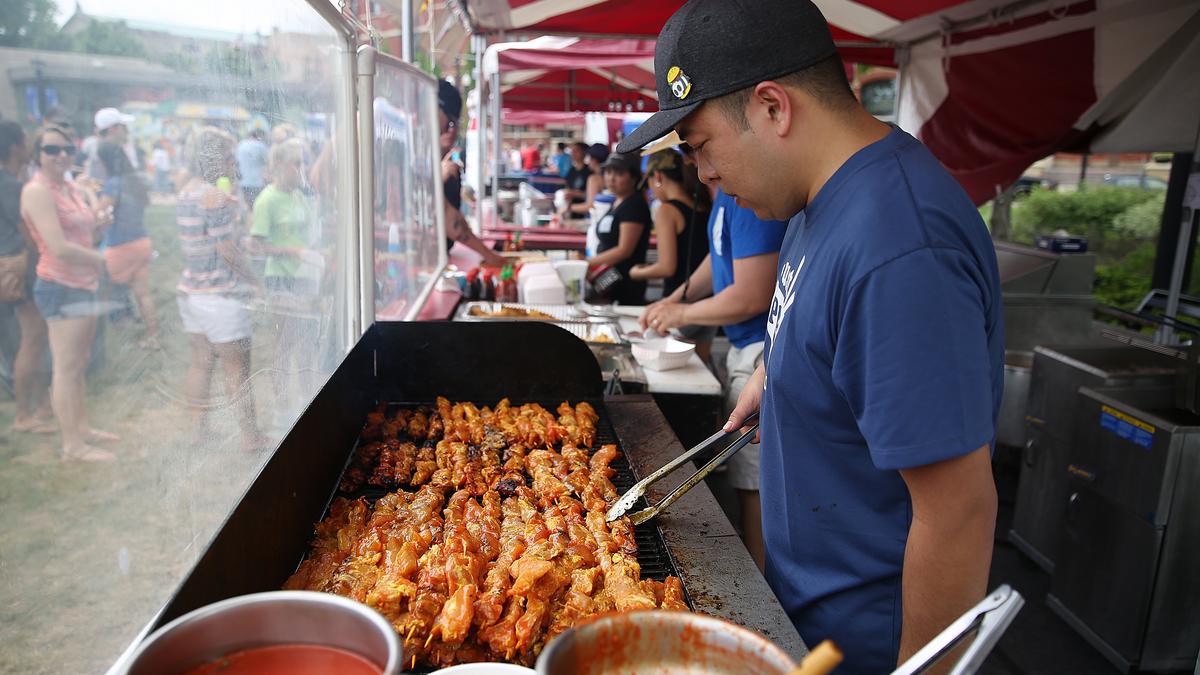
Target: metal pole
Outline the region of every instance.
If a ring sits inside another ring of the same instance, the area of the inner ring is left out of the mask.
[[[330,139],[337,158],[337,176],[336,197],[341,215],[345,219],[338,229],[338,251],[346,272],[337,276],[338,300],[343,306],[344,339],[343,352],[356,343],[364,331],[360,302],[358,246],[361,226],[357,188],[359,177],[356,161],[356,142],[357,134],[355,118],[356,72],[354,44],[348,37],[339,49],[339,56],[345,76],[344,88],[335,99],[335,132]]]
[[[499,71],[491,77],[492,90],[491,105],[492,109],[494,130],[493,135],[494,169],[492,177],[492,192],[496,205],[496,225],[500,225],[499,194],[500,176],[502,172],[502,136],[501,107],[502,103],[501,84],[501,77]]]
[[[895,97],[893,107],[893,123],[902,128],[905,128],[903,122],[900,118],[900,114],[906,82],[908,78],[908,70],[911,59],[911,49],[906,46],[902,47],[898,47],[895,51],[895,57],[898,65],[896,81]],[[910,131],[915,134],[917,130],[914,129]]]
[[[412,0],[401,0],[400,12],[401,16],[402,50],[401,59],[407,63],[414,63],[414,41],[415,35],[413,21],[413,4]]]
[[[1086,185],[1087,174],[1089,165],[1090,151],[1085,151],[1082,156],[1081,163],[1081,168],[1078,186],[1080,189],[1084,189]]]
[[[486,80],[484,74],[484,56],[487,44],[486,35],[478,34],[472,36],[474,44],[475,64],[475,84],[477,95],[476,117],[477,125],[477,143],[478,155],[474,169],[478,178],[475,182],[476,196],[476,220],[473,230],[478,234],[482,232],[484,216],[484,203],[487,191],[485,187],[487,172],[487,134],[489,126],[487,122],[488,111],[486,93]]]
[[[1193,202],[1188,204],[1188,192],[1185,191],[1182,212],[1182,222],[1179,233],[1165,312],[1165,316],[1174,319],[1177,315],[1184,275],[1188,260],[1188,252],[1193,230],[1197,227],[1200,218],[1200,197],[1192,196]],[[1168,326],[1163,326],[1158,329],[1157,340],[1160,344],[1174,344],[1175,340],[1174,330]],[[1200,156],[1200,127],[1198,127],[1194,142],[1192,173],[1193,177],[1197,172],[1196,158]]]
[[[43,68],[45,63],[39,59],[35,59],[31,62],[35,70],[37,115],[39,123],[44,122],[45,118],[47,105],[46,100],[46,91]]]
[[[374,173],[374,141],[375,137],[374,108],[374,80],[376,73],[375,59],[376,49],[368,45],[359,46],[357,54],[357,75],[358,125],[358,173],[360,177],[358,188],[358,198],[360,205],[360,234],[357,251],[360,313],[363,318],[363,331],[375,321],[374,248],[375,216]]]

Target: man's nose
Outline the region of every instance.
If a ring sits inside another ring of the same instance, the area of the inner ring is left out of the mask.
[[[697,168],[697,174],[700,180],[707,185],[712,185],[718,183],[720,178],[712,164],[704,160],[698,160],[696,164]]]

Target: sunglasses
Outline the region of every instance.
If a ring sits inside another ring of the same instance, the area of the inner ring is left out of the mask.
[[[76,148],[72,145],[59,145],[49,144],[47,145],[43,145],[41,149],[45,154],[52,156],[56,156],[61,153],[64,153],[69,156],[75,154]]]

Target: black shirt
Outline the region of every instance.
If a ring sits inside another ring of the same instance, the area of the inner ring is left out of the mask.
[[[21,231],[20,224],[22,218],[20,208],[20,196],[22,189],[22,181],[0,167],[0,256],[14,256],[25,250],[26,243]]]
[[[674,273],[663,281],[663,293],[666,297],[682,285],[709,253],[707,231],[706,231],[709,215],[708,211],[700,211],[693,213],[693,209],[680,200],[671,200],[667,203],[679,210],[683,217],[684,229],[676,235],[677,264]]]
[[[643,227],[632,255],[613,266],[622,273],[623,281],[612,291],[612,299],[624,305],[633,305],[644,304],[645,298],[646,282],[632,280],[628,275],[633,266],[645,263],[652,225],[652,219],[650,210],[641,193],[637,192],[622,201],[601,218],[596,227],[598,242],[597,253],[602,253],[618,246],[620,238],[620,224],[626,222],[641,223]]]
[[[588,179],[592,173],[591,169],[585,165],[582,168],[578,168],[572,165],[565,177],[565,182],[568,189],[575,190],[586,193],[587,183]],[[572,203],[581,203],[585,201],[585,197],[580,196],[572,198]]]
[[[458,172],[456,171],[443,182],[443,194],[447,203],[456,209],[461,211],[461,205],[462,201],[461,194],[461,180]],[[447,249],[448,251],[454,246],[454,239],[447,237]]]

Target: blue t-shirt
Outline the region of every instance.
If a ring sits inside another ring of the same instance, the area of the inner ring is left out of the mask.
[[[266,144],[255,138],[251,137],[243,140],[236,147],[236,158],[241,179],[238,184],[244,188],[262,188],[265,184],[264,171],[267,165],[269,152]]]
[[[902,621],[901,571],[912,512],[909,493],[898,471],[961,456],[992,442],[1003,386],[1003,320],[996,259],[989,233],[963,190],[920,143],[898,128],[851,157],[790,222],[767,326],[766,385],[761,408],[761,493],[767,579],[800,633],[809,644],[833,638],[847,656],[838,673],[887,673],[896,665]]]
[[[565,153],[560,153],[555,159],[557,174],[565,179],[572,166],[572,162],[569,154]]]
[[[113,222],[104,232],[103,242],[105,246],[115,246],[138,240],[148,236],[144,223],[144,214],[147,203],[144,189],[137,191],[128,189],[128,181],[140,179],[135,176],[116,176],[107,178],[100,193],[114,200]]]
[[[733,261],[779,251],[784,238],[787,225],[786,221],[765,221],[758,219],[751,210],[738,206],[733,199],[720,190],[715,198],[708,224],[709,249],[714,296],[734,282]],[[765,312],[747,320],[723,327],[727,336],[734,346],[741,348],[753,343],[764,341],[767,316]]]

